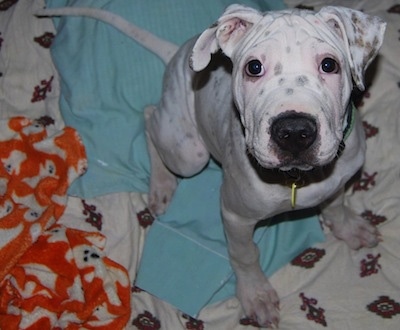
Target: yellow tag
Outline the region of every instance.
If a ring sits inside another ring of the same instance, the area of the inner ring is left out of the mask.
[[[297,186],[295,182],[293,182],[292,185],[291,190],[292,188],[291,193],[291,204],[292,208],[295,208],[296,204],[296,202]]]

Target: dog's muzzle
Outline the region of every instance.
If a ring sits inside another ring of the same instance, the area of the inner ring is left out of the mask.
[[[318,130],[316,120],[307,114],[291,113],[287,114],[283,114],[273,121],[270,129],[272,139],[281,150],[289,153],[296,158],[302,153],[308,150],[314,143],[317,137]]]

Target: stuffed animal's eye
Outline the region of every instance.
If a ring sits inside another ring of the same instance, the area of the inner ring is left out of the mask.
[[[250,76],[260,76],[264,74],[264,68],[262,64],[259,60],[252,60],[248,62],[246,66],[246,74]]]
[[[338,73],[340,69],[340,67],[339,65],[334,59],[330,58],[324,58],[321,63],[321,65],[320,67],[323,72],[328,73]]]

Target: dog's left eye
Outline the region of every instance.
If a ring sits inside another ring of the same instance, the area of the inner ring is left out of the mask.
[[[252,60],[248,62],[246,66],[246,74],[248,74],[250,76],[260,76],[264,74],[264,68],[262,64],[259,60]]]
[[[323,72],[328,73],[338,73],[340,69],[340,67],[339,65],[334,59],[330,58],[324,58],[321,63],[321,65],[320,67]]]

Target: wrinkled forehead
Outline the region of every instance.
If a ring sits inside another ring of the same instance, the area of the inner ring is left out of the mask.
[[[310,11],[298,11],[294,12],[284,11],[275,13],[271,12],[267,13],[259,22],[257,22],[249,32],[248,36],[238,49],[239,52],[254,48],[263,43],[270,41],[281,44],[285,46],[306,44],[312,42],[324,43],[336,49],[341,53],[345,54],[345,45],[342,39],[326,23],[316,16]]]

